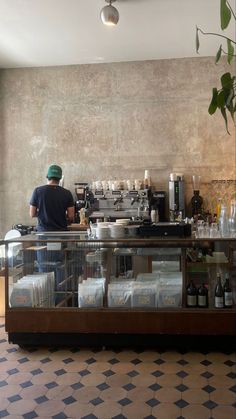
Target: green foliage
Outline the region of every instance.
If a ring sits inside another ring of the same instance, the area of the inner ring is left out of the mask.
[[[218,90],[215,86],[212,90],[212,96],[208,111],[210,115],[213,115],[217,109],[220,111],[225,122],[227,132],[229,135],[228,126],[228,115],[230,115],[235,125],[236,101],[236,75],[232,75],[228,72],[221,76],[221,86]],[[227,56],[228,65],[229,63],[230,65],[236,56],[235,53],[236,41],[222,34],[202,31],[198,26],[196,29],[196,51],[199,52],[200,45],[199,34],[215,36],[223,39],[226,44],[226,52],[223,48],[221,43],[215,57],[215,63],[217,64],[222,57],[222,53]],[[236,16],[230,4],[229,0],[220,0],[220,18],[222,31],[228,28],[230,22],[234,21],[233,24],[235,28]]]

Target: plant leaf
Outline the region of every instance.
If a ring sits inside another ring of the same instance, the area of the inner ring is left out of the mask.
[[[222,45],[220,45],[219,49],[216,55],[215,64],[217,64],[217,63],[221,57],[222,51]]]
[[[229,89],[233,87],[233,78],[231,78],[231,74],[228,72],[226,73],[224,73],[221,77],[221,84],[223,88]]]
[[[227,108],[230,114],[233,121],[234,121],[234,106],[232,100],[229,104],[228,106],[227,104]]]
[[[234,90],[232,89],[230,89],[229,94],[228,94],[226,98],[225,96],[226,102],[226,106],[229,107],[231,106],[233,98],[234,98]]]
[[[230,64],[233,58],[234,52],[234,48],[230,39],[227,39],[228,55],[227,60],[229,64]]]
[[[217,100],[218,92],[216,88],[213,88],[212,91],[212,98],[208,109],[208,113],[211,115],[215,113],[216,110],[218,105]]]
[[[199,38],[199,33],[198,35],[199,30],[197,26],[196,28],[196,41],[195,39],[196,45],[196,52],[198,53],[200,45]]]
[[[217,105],[219,109],[220,107],[220,109],[226,106],[225,99],[225,94],[223,90],[217,95]]]
[[[223,30],[227,28],[231,18],[231,11],[227,5],[227,0],[221,0],[220,12],[221,24],[221,29]]]
[[[226,130],[229,135],[230,135],[230,133],[228,129],[228,123],[227,116],[225,108],[221,108],[221,113],[225,121]]]

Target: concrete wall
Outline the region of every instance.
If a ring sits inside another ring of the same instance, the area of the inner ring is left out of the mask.
[[[212,87],[218,84],[218,77],[229,68],[222,62],[216,66],[213,58],[198,57],[191,59],[184,59],[72,66],[48,68],[9,69],[0,71],[0,135],[1,149],[0,160],[1,166],[0,200],[0,231],[1,237],[15,223],[33,224],[28,215],[28,204],[33,188],[44,183],[48,165],[56,163],[62,166],[65,174],[65,186],[74,191],[74,182],[110,179],[143,178],[144,170],[150,169],[152,180],[158,189],[167,189],[169,172],[183,172],[186,180],[186,204],[192,196],[191,175],[199,173],[204,181],[201,191],[206,207],[213,208],[215,204],[215,197],[219,190],[219,185],[210,183],[214,179],[235,179],[235,132],[230,122],[231,137],[226,133],[222,116],[209,116],[207,112]],[[222,195],[227,190],[227,198],[234,193],[234,187],[230,183],[230,191],[220,184]]]

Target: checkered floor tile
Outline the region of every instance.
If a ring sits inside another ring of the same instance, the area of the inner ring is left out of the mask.
[[[158,350],[112,349],[94,350],[90,348],[40,348],[22,349],[17,345],[9,344],[7,335],[5,331],[4,318],[0,318],[0,418],[19,419],[49,418],[58,419],[74,418],[79,419],[227,419],[236,419],[236,352],[208,352],[181,352],[168,350],[159,352]]]

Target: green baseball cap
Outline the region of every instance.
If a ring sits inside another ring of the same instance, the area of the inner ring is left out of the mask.
[[[54,178],[61,179],[62,177],[62,170],[60,166],[56,165],[52,165],[48,168],[47,177],[48,178]]]

